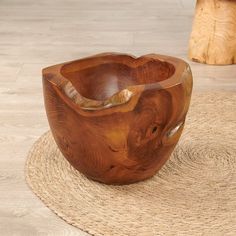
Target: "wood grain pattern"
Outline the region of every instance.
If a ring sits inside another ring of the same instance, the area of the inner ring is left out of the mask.
[[[24,176],[24,164],[27,153],[32,144],[45,132],[49,129],[43,102],[41,78],[41,69],[49,65],[82,57],[105,51],[121,51],[137,55],[142,55],[151,52],[157,52],[176,56],[188,61],[192,69],[194,80],[194,91],[218,91],[222,90],[231,91],[236,91],[236,65],[219,67],[212,67],[190,61],[186,58],[188,40],[191,28],[191,20],[193,16],[195,0],[141,0],[137,1],[129,0],[122,1],[118,0],[108,1],[92,0],[88,1],[82,0],[55,1],[43,0],[39,1],[25,0],[21,1],[15,0],[1,0],[0,5],[0,69],[1,73],[0,82],[0,178],[0,235],[9,236],[24,236],[29,235],[46,236],[88,235],[66,223],[50,211],[30,190],[25,183]]]
[[[203,63],[224,65],[225,64],[236,64],[236,1],[226,0],[197,0],[195,16],[192,32],[189,45],[189,58],[195,61]]]
[[[146,179],[152,176],[159,170],[169,157],[180,137],[184,124],[190,101],[192,86],[192,76],[189,65],[180,59],[171,57],[151,54],[136,58],[131,55],[108,53],[50,67],[43,70],[43,78],[45,105],[51,130],[60,149],[69,162],[77,169],[92,179],[109,184],[127,184]]]

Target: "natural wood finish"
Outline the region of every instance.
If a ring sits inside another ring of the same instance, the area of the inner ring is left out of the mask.
[[[0,84],[0,154],[0,235],[8,236],[43,235],[58,236],[87,235],[76,228],[66,223],[50,211],[30,190],[25,183],[23,171],[27,152],[36,139],[49,129],[43,102],[41,76],[41,69],[49,65],[105,51],[121,51],[139,55],[151,52],[173,55],[187,60],[187,42],[191,27],[191,21],[195,0],[141,0],[137,1],[129,0],[102,0],[103,4],[98,0],[87,1],[83,0],[54,1],[42,0],[37,2],[30,0],[19,1],[15,0],[7,1],[0,1],[0,69],[1,73]],[[194,77],[194,91],[213,90],[219,90],[236,91],[236,66],[211,67],[189,61]],[[139,229],[136,234],[140,234]]]
[[[193,24],[192,32],[190,40],[189,49],[189,58],[195,61],[203,63],[224,65],[225,64],[232,64],[236,63],[236,0],[197,0],[196,8],[195,17]]]
[[[73,166],[90,178],[109,184],[127,184],[146,179],[154,175],[162,166],[166,162],[178,141],[182,132],[190,100],[192,88],[192,75],[188,64],[179,59],[160,55],[151,54],[136,58],[132,56],[123,54],[101,54],[95,56],[46,68],[43,72],[43,78],[45,105],[50,126],[56,142],[64,155]]]

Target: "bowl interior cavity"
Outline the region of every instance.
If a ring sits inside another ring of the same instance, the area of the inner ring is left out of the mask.
[[[80,64],[75,62],[63,66],[61,71],[62,75],[69,80],[80,94],[85,97],[91,99],[98,100],[102,100],[106,99],[110,97],[114,94],[124,89],[128,86],[140,85],[143,84],[156,83],[165,80],[169,78],[173,75],[175,71],[175,67],[170,63],[157,60],[153,60],[147,61],[140,65],[132,64],[134,65],[127,65],[129,64],[124,62],[118,62],[114,61],[102,63],[98,63],[97,65],[90,65],[88,61],[87,66],[81,68]]]

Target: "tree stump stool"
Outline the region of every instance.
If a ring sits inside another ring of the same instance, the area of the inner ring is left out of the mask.
[[[223,65],[236,63],[236,0],[197,0],[195,12],[195,16],[189,45],[189,58],[194,61],[209,64]]]

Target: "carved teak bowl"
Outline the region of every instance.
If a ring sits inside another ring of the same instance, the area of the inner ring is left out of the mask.
[[[45,104],[48,118],[52,133],[59,148],[71,165],[91,179],[110,184],[126,184],[143,180],[152,176],[160,169],[170,156],[181,135],[189,106],[192,88],[192,75],[189,65],[182,60],[172,57],[153,54],[142,56],[137,58],[133,56],[124,54],[106,53],[50,67],[43,69],[43,81]]]

